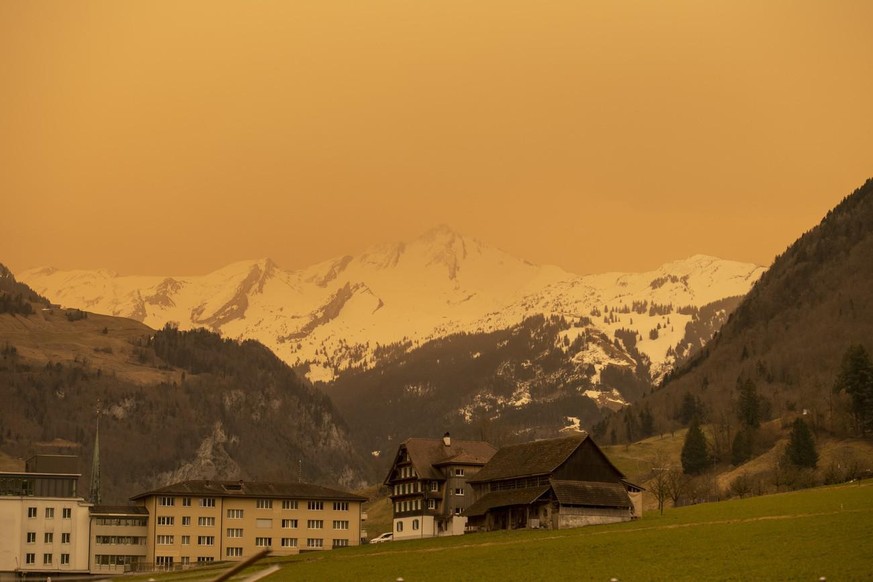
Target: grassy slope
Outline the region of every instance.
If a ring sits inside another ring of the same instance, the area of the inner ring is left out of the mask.
[[[824,575],[829,580],[867,580],[873,570],[873,555],[868,548],[873,531],[873,482],[855,484],[672,509],[660,516],[652,512],[637,522],[560,531],[509,531],[431,540],[395,542],[298,556],[274,561],[283,567],[268,581],[378,580],[439,581],[464,580],[543,580],[547,579],[618,580],[814,580]],[[217,568],[204,572],[152,577],[161,580],[206,580],[216,575]]]

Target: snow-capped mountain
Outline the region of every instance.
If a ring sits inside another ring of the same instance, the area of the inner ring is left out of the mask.
[[[761,267],[699,255],[664,265],[653,272],[634,274],[618,273],[578,276],[556,267],[532,265],[441,225],[411,242],[373,248],[359,256],[343,256],[299,271],[284,270],[269,259],[235,263],[207,275],[187,277],[122,276],[109,271],[62,271],[46,267],[21,273],[19,279],[55,302],[100,313],[133,318],[157,329],[171,322],[183,329],[203,326],[233,338],[259,340],[292,366],[308,365],[309,379],[327,382],[346,369],[374,366],[386,351],[413,348],[431,339],[461,332],[474,333],[506,329],[535,314],[562,315],[575,323],[561,340],[571,342],[581,335],[599,332],[611,337],[633,331],[637,350],[651,362],[651,375],[656,381],[671,365],[696,309],[721,298],[745,294],[765,270]],[[582,355],[597,368],[628,356],[606,352],[595,342],[588,343],[593,353]]]

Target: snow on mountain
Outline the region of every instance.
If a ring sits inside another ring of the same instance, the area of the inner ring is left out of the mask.
[[[233,338],[253,338],[265,344],[290,365],[309,365],[309,379],[328,381],[347,368],[374,365],[383,351],[390,348],[409,349],[431,339],[459,332],[480,332],[505,329],[536,313],[558,314],[587,323],[564,332],[568,343],[596,330],[612,338],[619,329],[633,330],[638,335],[637,348],[651,360],[653,378],[663,374],[672,363],[671,351],[683,337],[685,325],[692,317],[693,309],[728,296],[745,294],[762,273],[764,268],[700,255],[667,264],[650,273],[577,276],[553,266],[536,266],[440,226],[410,242],[375,247],[356,257],[344,256],[297,271],[284,270],[268,259],[234,263],[205,276],[175,277],[122,276],[108,271],[62,271],[50,268],[26,271],[18,278],[55,302],[96,312],[132,318],[158,329],[171,322],[181,328],[206,327]],[[607,353],[591,344],[590,362],[597,368],[628,357]],[[685,308],[682,313],[660,307]]]

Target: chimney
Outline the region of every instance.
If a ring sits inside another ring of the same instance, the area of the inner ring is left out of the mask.
[[[444,446],[446,447],[450,447],[451,445],[451,440],[450,433],[446,432],[442,438]]]

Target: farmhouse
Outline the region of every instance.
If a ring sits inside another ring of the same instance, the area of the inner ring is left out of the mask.
[[[468,480],[473,489],[474,501],[463,514],[468,518],[468,531],[488,531],[502,529],[539,528],[560,529],[624,521],[642,517],[642,489],[626,481],[623,474],[612,464],[587,434],[537,441],[501,448],[477,474]]]
[[[476,474],[495,453],[495,448],[484,441],[453,440],[447,432],[442,439],[410,438],[400,445],[385,482],[389,489],[393,508],[393,534],[395,540],[450,535],[459,535],[465,533],[466,519],[462,514],[471,502],[472,490],[468,484],[470,477]]]

